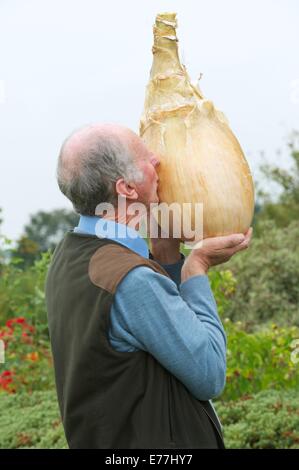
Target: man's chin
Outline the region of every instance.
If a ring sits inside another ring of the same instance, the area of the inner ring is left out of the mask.
[[[151,207],[154,207],[159,204],[160,200],[159,201],[159,197],[157,194],[151,197],[140,199],[138,202],[142,203],[146,208],[147,210],[147,212],[153,208]]]

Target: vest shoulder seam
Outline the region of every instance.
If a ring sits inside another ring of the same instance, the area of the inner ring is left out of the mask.
[[[170,277],[166,271],[156,262],[152,260],[144,258],[131,250],[125,247],[113,244],[105,244],[105,245],[97,249],[90,259],[88,270],[89,279],[94,285],[107,291],[112,294],[114,294],[118,285],[125,275],[132,269],[138,266],[146,266],[163,275]]]

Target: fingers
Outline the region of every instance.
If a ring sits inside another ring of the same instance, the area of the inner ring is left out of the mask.
[[[241,233],[238,233],[226,236],[219,237],[215,237],[215,241],[217,238],[217,243],[218,247],[222,249],[229,248],[233,248],[241,244],[245,245],[249,243],[252,235],[252,227],[250,227],[245,234]]]
[[[247,248],[249,246],[251,239],[253,231],[252,227],[250,227],[247,232],[246,232],[244,241],[240,244],[243,246]]]
[[[250,227],[245,235],[245,238],[248,239],[249,243],[250,241],[252,236],[253,230],[253,229],[254,228]]]
[[[234,254],[247,248],[248,248],[251,239],[252,233],[252,227],[250,227],[245,234],[241,233],[232,234],[232,235],[207,238],[204,240],[202,246],[193,250],[195,256],[197,252],[201,257],[204,252],[206,257],[210,260],[210,265],[219,264],[228,261]]]

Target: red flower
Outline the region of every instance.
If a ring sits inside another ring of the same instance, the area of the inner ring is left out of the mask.
[[[2,389],[10,393],[15,393],[15,388],[11,385],[13,381],[13,377],[12,379],[13,374],[11,371],[7,370],[5,371],[3,371],[0,375],[0,387],[2,387]]]
[[[12,376],[12,372],[8,370],[4,371],[3,371],[1,375],[0,373],[0,377],[10,377]]]
[[[25,328],[27,325],[26,321],[24,317],[18,317],[16,318],[10,319],[6,322],[6,326],[10,328],[12,328],[14,324],[19,324],[24,325]]]
[[[24,332],[22,332],[22,339],[23,343],[31,344],[33,343],[33,339],[28,333]]]
[[[39,360],[39,353],[37,352],[31,352],[26,355],[26,359],[34,362]]]
[[[18,318],[9,319],[6,323],[6,327],[9,328],[13,333],[13,329],[15,325],[21,325],[22,329],[30,331],[32,334],[35,330],[35,328],[27,323],[24,317],[16,317]]]
[[[9,328],[12,328],[13,322],[14,324],[14,319],[11,319],[6,322],[6,326]]]
[[[2,329],[4,330],[0,330],[0,339],[5,339],[5,340],[10,337],[12,336],[13,332],[13,330],[11,329]]]

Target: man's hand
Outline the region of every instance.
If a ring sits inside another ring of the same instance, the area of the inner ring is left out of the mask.
[[[182,240],[175,238],[167,237],[162,231],[161,227],[157,223],[156,219],[150,214],[148,216],[148,229],[154,225],[157,231],[157,238],[149,238],[150,244],[150,250],[153,256],[154,260],[162,264],[172,264],[177,262],[181,259],[180,248],[180,244]],[[150,234],[148,231],[148,237]]]
[[[176,238],[151,238],[150,241],[151,248],[150,250],[153,256],[154,260],[162,264],[170,264],[178,262],[181,258],[180,251],[180,246],[181,240]]]
[[[182,282],[188,279],[189,277],[202,274],[207,274],[208,270],[211,266],[217,265],[228,261],[234,254],[247,248],[248,248],[252,234],[252,227],[250,227],[244,236],[244,234],[235,234],[227,236],[208,238],[203,240],[201,248],[193,249],[183,265],[181,273],[181,278]]]

